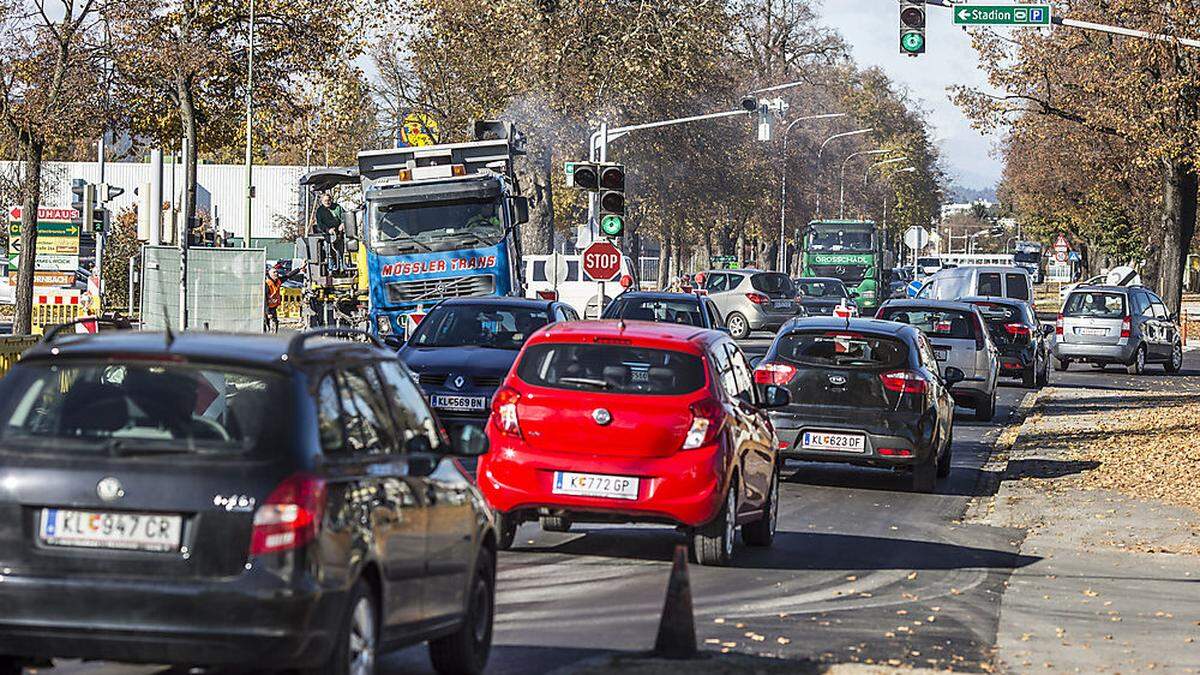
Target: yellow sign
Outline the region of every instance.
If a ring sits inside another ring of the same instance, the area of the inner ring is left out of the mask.
[[[398,147],[418,147],[435,145],[438,132],[437,122],[431,117],[423,113],[410,113],[404,118],[397,143]]]

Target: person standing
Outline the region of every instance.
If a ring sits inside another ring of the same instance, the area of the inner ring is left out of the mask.
[[[334,201],[332,195],[328,190],[320,194],[319,202],[314,210],[311,225],[311,231],[323,237],[325,241],[330,260],[329,267],[331,271],[341,271],[343,267],[344,246],[345,238],[345,226],[343,220],[344,211],[341,205]]]

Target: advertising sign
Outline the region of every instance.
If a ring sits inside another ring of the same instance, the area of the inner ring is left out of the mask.
[[[71,285],[75,279],[75,271],[79,268],[80,245],[80,225],[72,221],[79,216],[75,209],[40,208],[38,212],[35,269],[35,286],[60,286]],[[10,284],[14,282],[18,263],[22,254],[20,236],[21,208],[13,208],[10,212],[7,253],[9,260],[7,272]]]

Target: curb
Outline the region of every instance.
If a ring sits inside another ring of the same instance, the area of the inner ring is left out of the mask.
[[[1052,389],[1052,385],[1026,393],[1012,414],[1010,421],[1006,424],[992,447],[987,460],[979,469],[979,474],[973,489],[978,496],[970,502],[964,515],[964,520],[983,520],[989,510],[985,505],[994,500],[1008,468],[1009,460],[1009,453],[1019,440],[1022,427],[1034,408],[1040,401],[1043,393]]]

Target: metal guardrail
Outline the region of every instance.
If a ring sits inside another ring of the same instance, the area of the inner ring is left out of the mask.
[[[34,335],[28,336],[6,336],[0,337],[0,378],[4,375],[19,361],[21,354],[38,343],[40,338]]]

